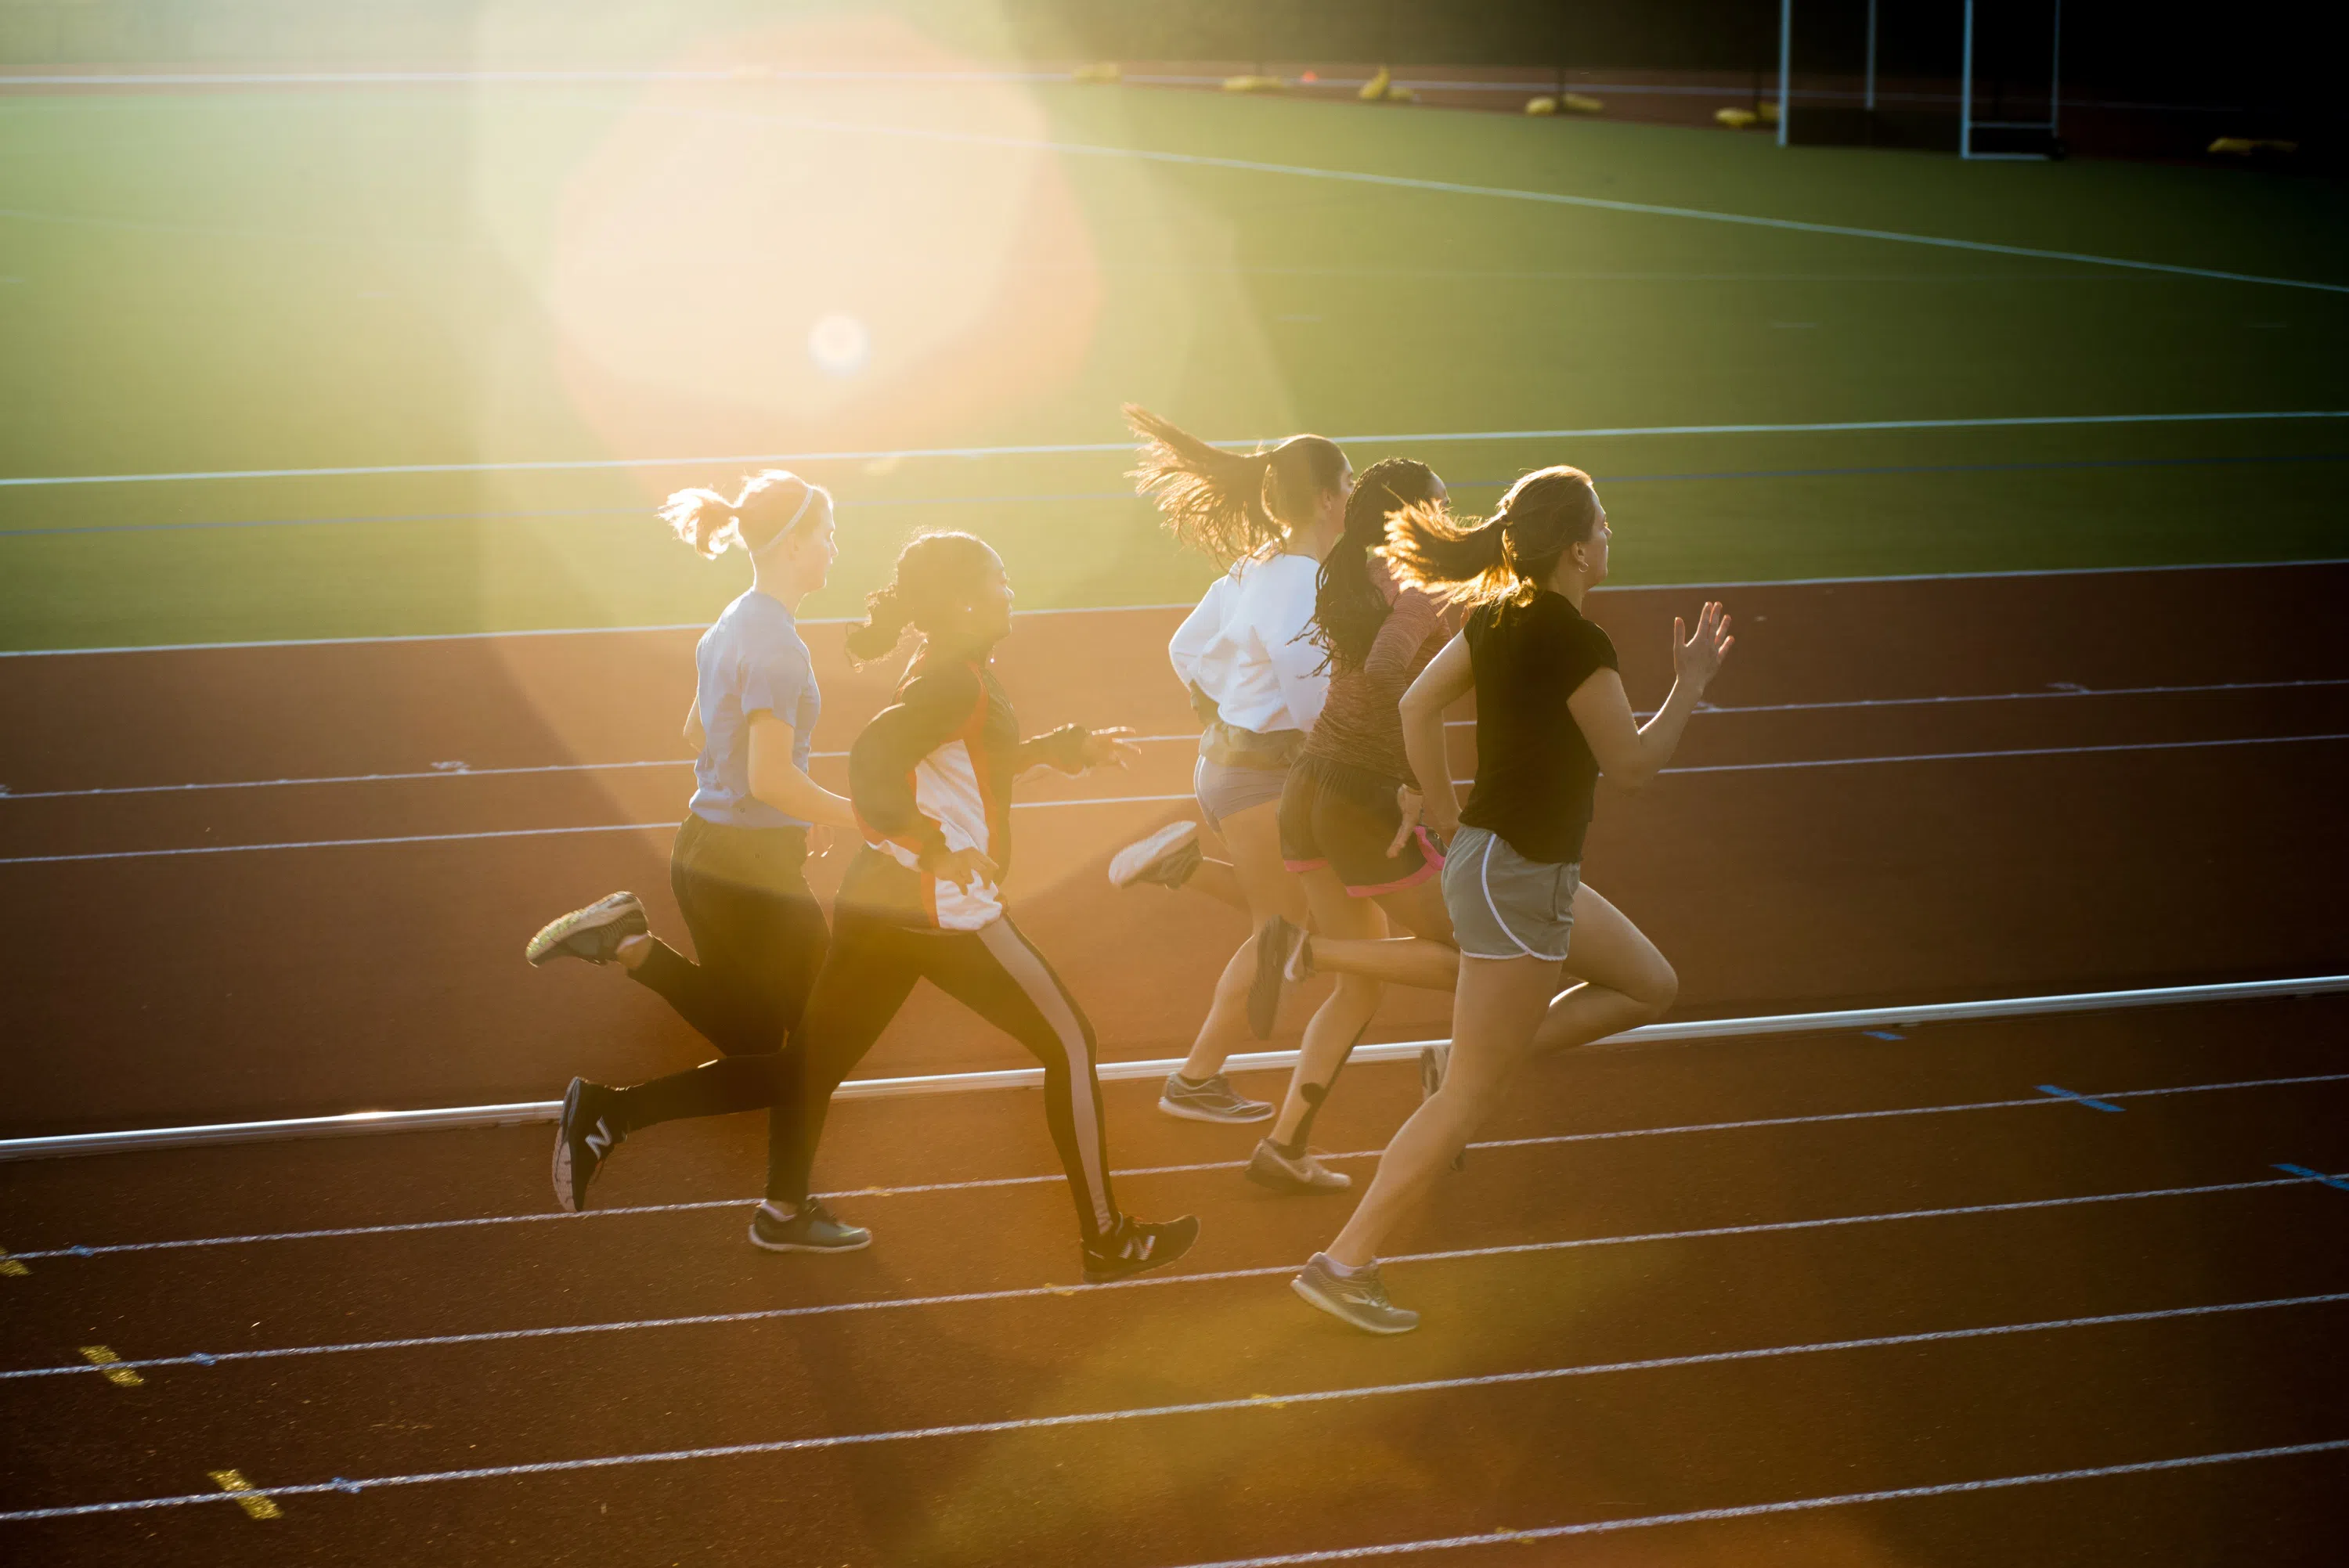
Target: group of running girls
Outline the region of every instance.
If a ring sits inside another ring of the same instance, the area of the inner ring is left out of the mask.
[[[1307,434],[1240,456],[1129,406],[1143,453],[1134,478],[1177,540],[1226,568],[1174,635],[1169,655],[1203,725],[1194,783],[1200,820],[1161,828],[1111,860],[1112,882],[1187,888],[1248,913],[1251,932],[1222,969],[1206,1020],[1157,1102],[1165,1114],[1210,1123],[1272,1122],[1246,1174],[1278,1193],[1333,1193],[1351,1186],[1308,1147],[1312,1124],[1390,984],[1454,992],[1452,1040],[1422,1051],[1423,1103],[1394,1135],[1351,1218],[1291,1283],[1309,1303],[1369,1333],[1408,1332],[1419,1315],[1389,1301],[1377,1269],[1378,1248],[1464,1152],[1525,1061],[1653,1020],[1671,1005],[1678,981],[1654,944],[1578,875],[1599,775],[1636,789],[1663,768],[1733,640],[1719,604],[1674,627],[1672,692],[1644,727],[1633,716],[1609,636],[1582,614],[1587,593],[1606,579],[1611,531],[1589,476],[1564,466],[1526,474],[1485,520],[1454,516],[1443,481],[1423,462],[1387,458],[1357,476],[1336,443]],[[686,739],[697,750],[697,787],[671,853],[671,881],[698,964],[654,938],[640,900],[620,892],[550,923],[528,945],[532,964],[566,955],[620,966],[663,997],[722,1053],[699,1068],[623,1089],[572,1080],[553,1156],[557,1201],[573,1211],[623,1138],[662,1120],[761,1108],[770,1110],[770,1176],[750,1239],[770,1251],[851,1252],[871,1242],[809,1193],[810,1171],[831,1096],[925,977],[1026,1046],[1044,1066],[1047,1117],[1077,1211],[1085,1280],[1102,1284],[1174,1262],[1195,1242],[1196,1220],[1136,1221],[1113,1201],[1091,1024],[1065,985],[1005,913],[1012,780],[1027,769],[1123,767],[1136,754],[1128,730],[1071,726],[1022,740],[990,657],[1010,628],[1011,590],[995,552],[968,533],[916,538],[847,639],[852,657],[877,661],[919,633],[895,697],[853,743],[847,798],[818,787],[806,771],[821,701],[792,612],[824,583],[835,553],[831,496],[793,474],[754,474],[736,497],[681,491],[662,515],[706,557],[740,544],[754,580],[700,640]],[[1288,985],[1326,972],[1336,984],[1311,1016],[1281,1104],[1240,1096],[1223,1070],[1242,1041],[1273,1035]],[[859,833],[829,924],[802,874],[812,833]],[[1464,806],[1454,782],[1446,713],[1474,693],[1476,776]]]

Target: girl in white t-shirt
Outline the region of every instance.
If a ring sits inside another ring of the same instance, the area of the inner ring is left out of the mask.
[[[1321,650],[1310,636],[1319,562],[1340,534],[1353,476],[1343,452],[1325,437],[1299,434],[1254,455],[1223,450],[1131,404],[1125,416],[1144,442],[1135,477],[1138,489],[1156,503],[1175,539],[1227,566],[1171,641],[1170,658],[1205,726],[1194,782],[1201,816],[1231,851],[1229,887],[1202,886],[1247,908],[1252,932],[1277,914],[1301,924],[1307,913],[1302,887],[1282,862],[1277,810],[1288,771],[1321,710],[1329,685]],[[1253,1122],[1271,1117],[1274,1107],[1237,1095],[1221,1074],[1226,1057],[1250,1037],[1247,1001],[1259,959],[1252,935],[1226,963],[1213,1004],[1184,1066],[1167,1079],[1159,1107],[1169,1115],[1216,1122]],[[1110,874],[1121,886],[1143,880],[1180,886],[1200,868],[1196,823],[1174,823],[1119,854]]]

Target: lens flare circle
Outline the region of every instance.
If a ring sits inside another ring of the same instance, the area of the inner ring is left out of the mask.
[[[864,324],[854,315],[837,311],[822,315],[811,327],[807,346],[809,356],[817,367],[829,375],[843,377],[854,376],[866,365],[871,354],[871,336]]]

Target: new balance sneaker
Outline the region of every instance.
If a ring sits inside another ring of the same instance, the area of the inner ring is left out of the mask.
[[[1267,1137],[1257,1145],[1245,1173],[1248,1180],[1284,1195],[1320,1194],[1346,1191],[1351,1186],[1350,1175],[1328,1170],[1314,1152],[1307,1150],[1291,1157]]]
[[[1421,1317],[1417,1312],[1394,1306],[1387,1297],[1375,1262],[1349,1274],[1340,1274],[1325,1253],[1316,1253],[1291,1283],[1296,1293],[1312,1305],[1366,1333],[1394,1336],[1413,1330]]]
[[[801,1204],[796,1213],[789,1218],[781,1217],[763,1202],[756,1212],[748,1233],[751,1243],[762,1249],[780,1252],[841,1253],[861,1250],[871,1244],[870,1229],[847,1224],[832,1214],[821,1202],[812,1199]]]
[[[626,1136],[615,1113],[616,1090],[576,1077],[570,1083],[564,1100],[553,1158],[553,1184],[559,1206],[566,1212],[576,1212],[586,1209],[587,1188]]]
[[[1203,857],[1198,843],[1198,825],[1191,820],[1170,824],[1117,851],[1109,864],[1108,874],[1112,885],[1122,888],[1146,882],[1172,888],[1180,888],[1196,870]]]
[[[1220,1074],[1195,1082],[1176,1072],[1166,1079],[1157,1107],[1163,1113],[1184,1119],[1216,1123],[1250,1123],[1270,1119],[1276,1108],[1268,1102],[1252,1100],[1238,1095]]]
[[[567,955],[600,965],[614,961],[619,943],[629,936],[647,934],[649,926],[640,900],[633,892],[620,892],[557,918],[541,929],[526,946],[526,959],[533,967]]]
[[[1305,930],[1278,914],[1268,920],[1258,934],[1256,954],[1256,971],[1247,997],[1247,1016],[1252,1033],[1259,1039],[1269,1038],[1276,1026],[1283,984],[1303,981],[1313,974],[1309,939]]]
[[[1172,1264],[1187,1253],[1197,1239],[1199,1222],[1193,1215],[1164,1222],[1146,1222],[1122,1215],[1115,1231],[1097,1244],[1089,1243],[1082,1247],[1084,1282],[1090,1284],[1105,1284]]]

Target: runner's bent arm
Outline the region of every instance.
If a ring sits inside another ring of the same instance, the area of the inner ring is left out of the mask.
[[[975,873],[991,881],[999,872],[982,852],[974,848],[949,850],[939,823],[921,811],[913,783],[917,765],[969,725],[987,699],[977,675],[957,665],[917,676],[900,691],[897,701],[876,715],[853,744],[850,758],[851,796],[857,821],[868,837],[875,834],[908,848],[926,870],[966,885]]]
[[[749,780],[752,796],[791,816],[818,826],[854,829],[858,824],[850,799],[823,789],[794,763],[795,729],[768,711],[751,715],[749,738]]]
[[[1638,725],[1618,672],[1599,667],[1568,698],[1568,707],[1606,778],[1624,789],[1640,789],[1665,767],[1675,751],[1689,719],[1733,642],[1727,630],[1729,621],[1718,603],[1705,604],[1694,634],[1683,639],[1685,623],[1676,616],[1673,639],[1676,680],[1665,703],[1644,727]]]
[[[1475,676],[1464,635],[1454,634],[1402,696],[1399,710],[1406,757],[1422,787],[1426,821],[1447,840],[1458,830],[1460,806],[1451,779],[1444,716],[1453,705],[1474,689]]]

